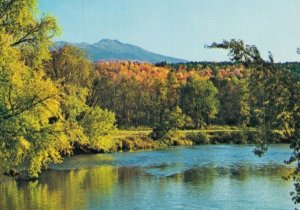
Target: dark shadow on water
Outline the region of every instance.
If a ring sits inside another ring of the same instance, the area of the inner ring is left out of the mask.
[[[216,167],[212,166],[196,167],[184,170],[183,172],[170,175],[169,178],[176,177],[178,180],[178,177],[182,177],[183,182],[202,185],[201,184],[213,183],[216,178],[221,177],[227,177],[231,179],[236,179],[241,181],[245,181],[249,177],[268,177],[281,178],[288,175],[294,169],[281,165],[264,165],[257,167],[246,165],[238,165],[230,167]]]

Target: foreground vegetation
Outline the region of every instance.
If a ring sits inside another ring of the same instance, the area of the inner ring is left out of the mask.
[[[101,145],[97,148],[94,147],[90,150],[86,149],[85,151],[80,151],[85,153],[88,152],[105,153],[110,152],[143,150],[164,148],[170,146],[189,146],[193,145],[214,144],[256,144],[256,139],[258,134],[256,129],[248,129],[244,130],[236,127],[219,127],[215,128],[211,128],[204,130],[181,130],[171,131],[167,133],[164,137],[156,141],[151,138],[151,130],[118,130],[113,132],[109,135],[106,140],[103,140],[104,144]],[[285,136],[282,132],[278,131],[273,131],[270,143],[289,143]]]

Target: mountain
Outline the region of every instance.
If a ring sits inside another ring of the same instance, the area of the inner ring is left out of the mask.
[[[93,44],[84,43],[70,43],[62,41],[54,43],[54,49],[57,49],[65,45],[72,45],[82,49],[86,52],[88,57],[93,61],[114,60],[128,60],[144,62],[155,63],[162,62],[164,61],[168,63],[174,63],[187,62],[186,60],[170,57],[154,53],[146,50],[140,47],[134,45],[123,43],[117,40],[106,39],[102,39],[102,40],[98,42]]]

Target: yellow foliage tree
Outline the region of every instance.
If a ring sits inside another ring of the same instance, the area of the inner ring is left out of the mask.
[[[59,91],[55,84],[49,79],[47,79],[42,67],[42,62],[49,58],[49,48],[52,36],[58,31],[55,19],[48,16],[43,17],[40,21],[36,19],[36,0],[12,0],[8,1],[0,0],[0,97],[0,167],[6,170],[15,169],[25,169],[25,173],[26,177],[37,177],[42,167],[46,166],[49,162],[60,162],[62,152],[68,152],[70,148],[67,138],[63,131],[63,122],[61,119],[61,111],[59,97]]]

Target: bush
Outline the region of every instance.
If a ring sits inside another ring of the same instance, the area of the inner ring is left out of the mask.
[[[172,145],[177,144],[173,142],[178,142],[180,138],[180,133],[176,130],[168,130],[170,131],[166,131],[164,135],[159,139],[158,138],[159,144],[167,146],[174,146]]]
[[[168,131],[167,131],[163,138],[159,139],[158,141],[158,145],[163,146],[188,146],[193,145],[193,142],[189,140],[185,139],[185,136],[181,134],[178,130],[170,130]]]
[[[134,149],[134,144],[131,140],[127,139],[122,139],[122,150],[126,150],[130,151]]]
[[[172,111],[167,110],[164,114],[164,118],[163,122],[162,122],[155,127],[150,135],[150,136],[153,140],[157,140],[165,138],[169,138],[166,136],[170,134],[175,130],[181,128],[185,125],[185,120],[188,119],[186,115],[182,113],[182,111],[180,107],[176,106],[176,108]]]
[[[230,138],[228,138],[228,133],[226,132],[209,132],[210,138],[210,143],[213,144],[219,144],[228,143],[229,140],[230,142]]]
[[[272,143],[277,143],[288,142],[288,140],[286,136],[284,135],[285,134],[279,131],[272,131],[269,138],[271,139],[269,141]]]
[[[232,143],[233,142],[235,144],[247,144],[248,142],[248,138],[246,134],[242,132],[231,132]]]
[[[122,142],[115,140],[110,136],[106,136],[98,139],[91,144],[87,145],[86,152],[89,152],[87,151],[98,153],[98,152],[105,153],[115,152],[121,149],[122,147]]]
[[[187,139],[192,141],[193,142],[197,145],[204,144],[209,144],[210,142],[208,137],[206,133],[200,132],[189,132],[191,133],[187,133],[186,136]]]
[[[149,136],[154,140],[158,140],[164,138],[168,132],[168,129],[166,129],[162,126],[161,126],[154,128],[152,132],[151,132]]]
[[[130,137],[128,138],[120,140],[122,141],[122,150],[127,151],[137,150],[146,149],[152,149],[156,148],[156,143],[152,140],[147,139],[143,138],[140,138]]]
[[[243,132],[215,132],[211,133],[211,143],[216,144],[230,144],[234,143],[235,144],[244,144],[248,143],[248,139],[247,135]]]
[[[244,135],[248,136],[247,137],[247,143],[250,144],[255,144],[257,143],[257,139],[259,139],[259,133],[255,131],[244,131]]]
[[[152,149],[156,148],[156,145],[154,141],[150,139],[146,138],[136,138],[138,139],[134,139],[134,149]]]

